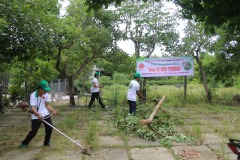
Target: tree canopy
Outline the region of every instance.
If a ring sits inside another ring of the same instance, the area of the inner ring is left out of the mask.
[[[26,0],[12,1],[4,0],[0,2],[0,61],[3,62],[10,61],[17,56],[23,59],[35,56],[37,52],[42,52],[42,54],[50,53],[49,52],[51,49],[52,38],[54,37],[54,33],[53,29],[55,24],[54,23],[57,18],[59,14],[58,1],[54,0],[46,1],[48,0],[38,1],[24,1]]]
[[[224,1],[226,0],[208,0],[204,1],[200,0],[193,0],[195,1],[189,0],[174,0],[175,4],[180,5],[182,8],[183,17],[189,19],[193,19],[196,21],[204,22],[209,25],[213,25],[220,26],[225,23],[229,23],[230,28],[240,30],[240,25],[239,27],[240,21],[240,10],[239,5],[240,7],[240,1],[238,0]]]
[[[118,26],[120,32],[122,36],[122,40],[131,40],[134,44],[135,50],[135,54],[137,58],[143,56],[149,58],[157,47],[162,48],[171,48],[171,44],[173,44],[173,40],[179,37],[175,28],[177,25],[176,21],[178,16],[176,14],[172,14],[164,10],[163,3],[161,2],[156,2],[153,0],[149,0],[145,3],[141,2],[137,2],[135,3],[130,0],[126,0],[124,3],[115,10],[114,9],[115,14],[119,16]]]
[[[233,28],[237,28],[239,31],[240,17],[240,1],[238,0],[224,1],[226,0],[204,0],[206,1],[198,0],[174,0],[174,3],[180,6],[181,6],[184,18],[190,19],[194,19],[197,21],[205,22],[210,25],[214,25],[219,26],[227,22],[230,24],[228,25]],[[90,10],[91,9],[98,9],[102,7],[103,6],[107,7],[111,4],[115,3],[115,6],[121,5],[121,2],[123,2],[126,0],[86,0],[86,4],[89,5]],[[145,2],[149,0],[143,0]],[[156,0],[154,1],[158,1],[160,0]]]

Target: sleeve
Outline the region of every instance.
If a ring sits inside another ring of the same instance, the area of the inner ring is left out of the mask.
[[[35,107],[36,107],[36,99],[34,94],[33,93],[30,97],[30,106]]]
[[[49,94],[47,92],[45,95],[45,102],[49,102],[50,101]]]
[[[136,91],[139,91],[140,89],[140,84],[137,83],[135,86]]]
[[[94,78],[92,82],[93,86],[95,82],[96,85],[97,83],[97,79]]]

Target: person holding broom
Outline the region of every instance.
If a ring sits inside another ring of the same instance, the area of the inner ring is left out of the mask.
[[[39,85],[36,91],[33,92],[30,97],[30,108],[32,112],[31,119],[31,130],[23,141],[19,147],[22,148],[26,148],[30,141],[35,137],[37,133],[39,128],[43,121],[42,122],[43,119],[47,122],[52,125],[52,121],[51,119],[50,112],[54,115],[58,113],[58,111],[53,109],[50,104],[49,101],[49,96],[47,92],[51,90],[49,86],[48,87],[48,82],[44,80],[42,80],[39,84]],[[43,123],[45,128],[45,138],[43,144],[45,146],[50,146],[50,141],[53,128],[48,125],[45,123]]]

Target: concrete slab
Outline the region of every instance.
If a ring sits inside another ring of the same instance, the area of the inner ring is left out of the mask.
[[[0,122],[0,127],[7,127],[11,125],[11,123],[9,122]]]
[[[212,144],[208,145],[208,146],[215,151],[219,152],[220,153],[228,154],[232,153],[232,152],[228,146],[226,145],[228,144],[221,144],[223,145],[219,144]]]
[[[63,152],[59,152],[59,153],[56,157],[55,151],[46,151],[46,152],[44,151],[42,156],[41,159],[44,160],[83,160],[84,158],[84,157],[83,153],[78,150],[79,151],[70,150],[66,150]]]
[[[228,139],[226,138],[224,138],[218,135],[209,133],[206,133],[204,141],[203,145],[204,144],[222,144],[228,141]]]
[[[211,133],[206,133],[205,136],[205,138],[210,139],[216,139],[221,138],[221,137],[215,134]]]
[[[237,160],[237,155],[235,154],[225,154],[224,157],[228,160]]]
[[[21,149],[18,148],[14,149],[5,153],[1,154],[0,159],[1,160],[26,160],[26,158],[27,156],[27,159],[32,160],[30,159],[35,159],[36,156],[39,152],[40,154],[41,149],[37,149],[35,148],[34,150],[26,149]]]
[[[159,142],[160,141],[148,141],[138,137],[132,137],[128,138],[128,145],[132,147],[145,147],[143,146],[148,147],[159,146],[159,147],[161,146]]]
[[[207,145],[210,144],[208,145],[213,144],[224,144],[222,143],[226,142],[226,140],[220,138],[218,139],[205,139],[203,143],[205,145]]]
[[[99,142],[100,146],[110,147],[117,146],[123,146],[124,144],[124,142],[120,137],[116,136],[100,136],[99,138]]]
[[[237,159],[237,155],[233,153],[227,145],[221,144],[217,144],[213,145],[208,145],[210,148],[224,156],[225,159],[230,160],[235,160]]]
[[[238,132],[234,132],[236,133],[232,132],[230,136],[229,137],[229,138],[234,139],[239,139],[240,135],[240,133]]]
[[[162,147],[155,147],[151,148],[134,148],[130,150],[131,156],[133,160],[175,160],[175,159],[171,153],[170,155],[170,153],[166,148]]]
[[[95,153],[89,156],[85,156],[85,159],[83,160],[129,160],[127,155],[127,151],[124,149],[116,149],[110,148],[112,149],[104,149],[93,152]]]
[[[0,126],[0,131],[1,131],[5,129],[5,126]]]
[[[202,145],[200,146],[175,146],[171,148],[174,150],[175,155],[180,155],[178,154],[184,150],[193,150],[197,151],[200,155],[200,157],[198,158],[192,158],[192,160],[194,159],[195,160],[216,160],[216,157],[215,156],[207,146]],[[191,160],[190,158],[189,160]]]

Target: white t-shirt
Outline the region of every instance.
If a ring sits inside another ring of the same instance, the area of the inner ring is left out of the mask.
[[[92,81],[92,87],[91,91],[92,93],[97,92],[101,91],[100,90],[99,88],[95,87],[94,88],[94,83],[97,87],[98,85],[98,79],[95,77]]]
[[[38,91],[36,91],[32,93],[30,97],[30,106],[32,107],[36,107],[37,110],[39,114],[43,117],[47,116],[48,114],[49,116],[49,112],[45,105],[45,102],[49,102],[49,97],[48,93],[45,94],[40,97],[38,96],[36,92]],[[38,119],[38,117],[34,114],[32,114],[31,118],[34,119]]]
[[[140,87],[140,85],[136,80],[132,80],[129,85],[128,88],[128,90],[127,99],[131,101],[136,101],[137,97],[137,93],[135,92],[139,91]]]

